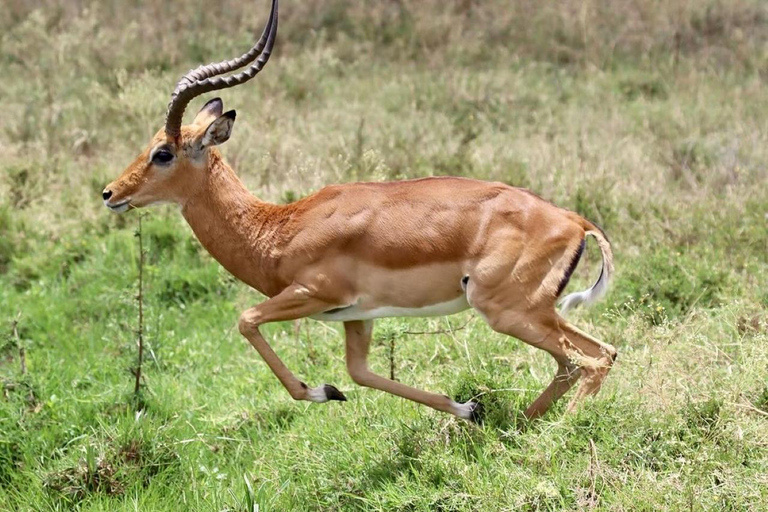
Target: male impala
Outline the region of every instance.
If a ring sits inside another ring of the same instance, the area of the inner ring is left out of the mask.
[[[374,319],[383,317],[448,315],[473,307],[495,331],[516,337],[551,354],[559,365],[553,381],[525,412],[528,417],[539,417],[582,376],[582,381],[568,408],[599,389],[617,355],[614,348],[583,333],[558,316],[554,306],[584,250],[586,234],[596,238],[604,261],[599,279],[590,289],[564,298],[563,309],[594,301],[605,293],[613,268],[610,244],[599,228],[575,213],[558,208],[527,191],[503,184],[451,177],[430,178],[386,183],[356,183],[331,186],[289,205],[268,204],[251,195],[214,147],[228,140],[235,120],[235,111],[224,112],[221,99],[208,100],[190,125],[180,125],[188,101],[203,93],[238,85],[254,77],[267,62],[274,44],[278,22],[277,0],[273,0],[267,27],[256,45],[238,59],[200,67],[183,76],[173,93],[166,116],[166,122],[141,155],[103,193],[104,204],[115,213],[160,202],[176,202],[202,245],[235,277],[271,298],[241,313],[239,328],[294,399],[321,402],[346,399],[334,385],[308,387],[286,367],[258,331],[263,323],[305,318],[344,321],[347,370],[356,383],[382,390],[464,418],[475,417],[476,402],[457,403],[446,396],[418,390],[372,373],[366,364]],[[227,77],[220,76],[248,65],[244,71]]]

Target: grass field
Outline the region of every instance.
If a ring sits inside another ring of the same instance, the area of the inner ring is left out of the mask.
[[[768,6],[759,0],[377,1],[284,1],[276,54],[256,81],[222,94],[226,107],[239,110],[233,137],[221,150],[251,190],[263,199],[285,203],[330,183],[449,174],[482,178],[523,186],[602,225],[613,242],[618,272],[608,299],[593,309],[572,312],[572,322],[619,348],[619,359],[601,393],[573,415],[564,415],[562,402],[541,420],[525,422],[520,414],[550,380],[555,366],[549,355],[493,332],[471,312],[444,318],[377,321],[371,360],[374,370],[415,386],[465,399],[478,394],[487,414],[481,427],[352,383],[345,373],[340,325],[309,321],[268,325],[263,333],[290,368],[308,383],[336,383],[350,399],[345,403],[294,403],[235,327],[240,311],[263,299],[232,278],[204,252],[174,206],[144,210],[146,355],[142,394],[134,397],[132,369],[136,366],[138,211],[117,217],[104,209],[99,194],[161,127],[168,97],[179,75],[197,64],[234,56],[247,47],[265,19],[268,1],[6,1],[0,13],[0,365],[0,510],[317,510],[766,510],[768,500]],[[568,289],[583,289],[598,275],[598,252],[592,244]]]

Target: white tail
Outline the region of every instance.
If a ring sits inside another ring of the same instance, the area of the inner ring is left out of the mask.
[[[561,314],[565,314],[570,310],[582,304],[586,306],[592,305],[603,297],[607,292],[613,272],[612,254],[609,242],[599,230],[595,230],[589,229],[585,235],[592,235],[597,241],[601,250],[603,261],[601,272],[597,280],[589,289],[582,291],[569,294],[560,301],[559,304]]]

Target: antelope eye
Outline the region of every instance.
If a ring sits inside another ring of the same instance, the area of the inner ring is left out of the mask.
[[[173,160],[174,156],[172,153],[166,150],[159,150],[154,154],[152,158],[152,162],[156,164],[167,164]]]

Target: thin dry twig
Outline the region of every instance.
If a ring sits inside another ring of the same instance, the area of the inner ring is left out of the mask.
[[[762,410],[758,408],[751,404],[745,403],[735,403],[735,402],[731,404],[733,405],[740,408],[751,411],[763,416],[768,417],[768,412]]]
[[[18,331],[18,325],[21,318],[21,313],[18,313],[16,318],[12,321],[12,334],[17,346],[19,354],[21,376],[27,374],[26,352],[25,348],[22,343]]]
[[[590,438],[589,442],[590,448],[590,464],[589,469],[590,485],[588,497],[588,504],[590,509],[596,507],[599,499],[596,492],[596,484],[597,476],[600,470],[599,465],[599,461],[594,441]]]
[[[451,328],[449,323],[449,329],[442,329],[434,331],[402,331],[401,334],[414,335],[427,335],[448,334],[452,334],[453,332],[465,329],[475,317],[472,317],[464,324],[456,328]],[[389,352],[390,374],[390,380],[396,380],[395,375],[395,362],[394,358],[395,346],[395,341],[396,335],[389,338]]]
[[[138,228],[136,234],[139,244],[139,258],[138,281],[138,293],[137,297],[139,314],[137,331],[138,341],[138,360],[136,369],[134,373],[135,379],[134,395],[138,395],[140,391],[142,371],[143,353],[144,346],[143,333],[144,329],[143,322],[143,279],[144,257],[142,230],[142,215],[139,215]]]
[[[395,381],[395,363],[394,359],[395,341],[395,336],[391,336],[389,340],[389,351],[390,373],[390,380]]]
[[[444,334],[448,334],[465,329],[474,319],[472,316],[467,322],[460,326],[455,328],[442,329],[434,331],[403,331],[402,334],[415,335],[429,335]]]
[[[532,389],[524,388],[514,388],[510,387],[508,388],[502,388],[490,389],[486,391],[480,392],[472,396],[470,400],[477,400],[483,396],[492,394],[496,393],[507,392],[526,393],[534,391]]]

